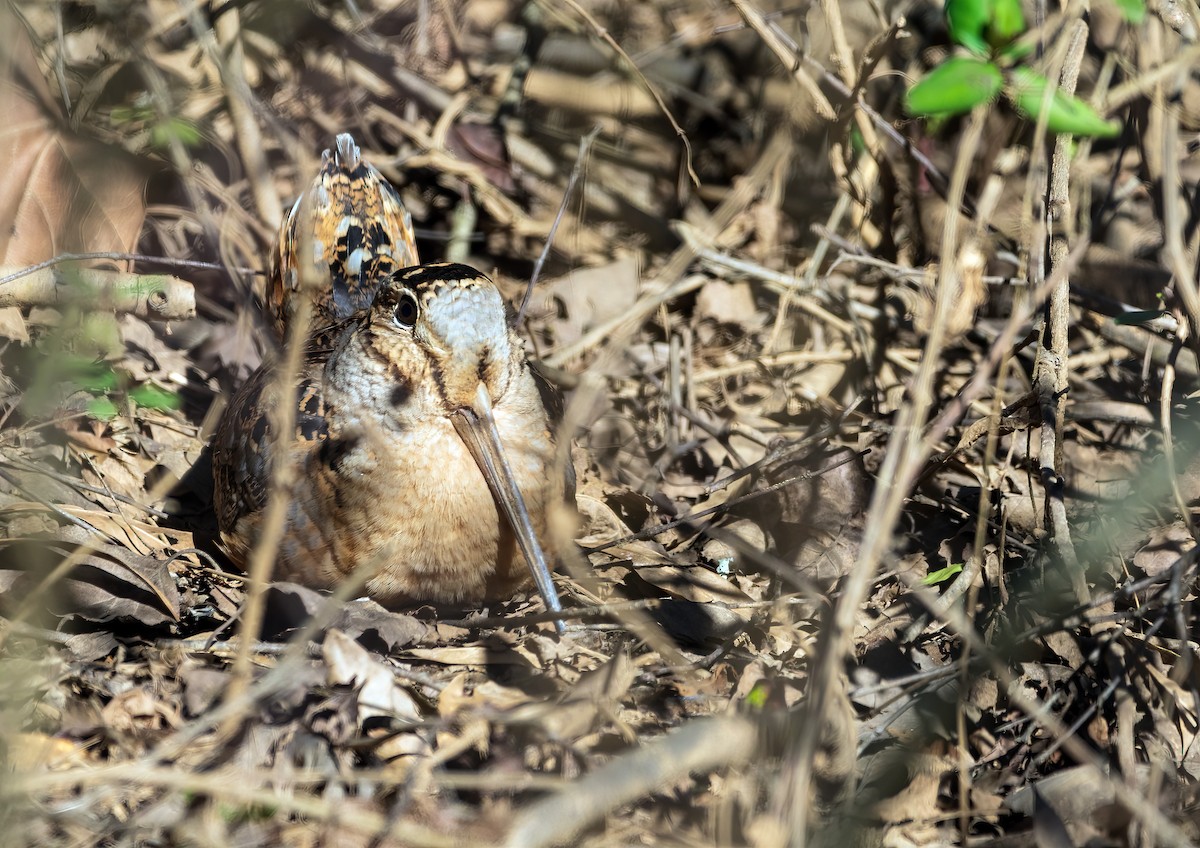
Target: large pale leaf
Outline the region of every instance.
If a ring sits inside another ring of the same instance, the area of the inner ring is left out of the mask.
[[[26,30],[12,13],[0,7],[0,30],[8,34],[0,43],[0,112],[5,118],[0,131],[0,222],[0,266],[21,267],[46,260],[64,252],[129,252],[134,248],[146,213],[143,195],[145,178],[131,156],[119,148],[86,139],[69,132],[57,100],[51,95]],[[0,335],[22,339],[28,338],[18,311],[9,307],[0,316]]]

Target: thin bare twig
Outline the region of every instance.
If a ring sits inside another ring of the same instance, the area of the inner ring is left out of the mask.
[[[598,136],[602,127],[597,125],[581,138],[574,165],[571,172],[558,210],[535,265],[520,305],[512,321],[512,326],[520,326],[530,298],[539,278],[554,241],[559,226],[563,218],[577,181],[582,172],[592,144]]]
[[[226,6],[217,17],[211,30],[221,48],[209,47],[224,80],[227,104],[236,130],[235,139],[260,218],[271,227],[282,219],[283,211],[265,154],[265,146],[255,115],[254,98],[245,76],[245,58],[241,35],[240,12],[236,6]],[[197,33],[202,43],[208,44],[211,37],[207,29]]]
[[[694,186],[699,187],[701,183],[692,165],[692,150],[690,141],[686,133],[677,121],[657,90],[645,77],[638,66],[613,37],[577,0],[562,0],[565,4],[586,21],[596,35],[613,49],[625,62],[630,72],[642,83],[658,105],[661,113],[665,116],[683,145],[685,156],[685,168]]]
[[[205,262],[196,260],[186,260],[135,253],[111,252],[84,252],[82,253],[62,253],[42,262],[17,270],[8,271],[0,275],[0,286],[43,269],[65,262],[78,261],[105,260],[143,262],[170,267],[193,269],[227,271],[242,274],[264,275],[262,270],[238,266],[230,267],[220,263]]]
[[[287,510],[290,506],[295,475],[292,446],[296,415],[296,386],[305,353],[305,342],[313,312],[313,291],[324,282],[312,262],[302,262],[298,268],[299,288],[288,324],[283,357],[272,377],[276,394],[280,400],[269,412],[271,462],[268,492],[256,542],[251,550],[246,571],[249,579],[242,611],[241,643],[233,665],[231,682],[227,690],[227,701],[247,709],[253,701],[248,697],[252,676],[252,645],[259,640],[265,614],[265,591],[286,527]],[[314,234],[310,228],[300,228],[299,256],[312,256]],[[236,710],[227,716],[218,735],[232,734],[242,716]],[[311,221],[314,198],[305,193],[298,214],[301,221]]]
[[[813,78],[805,72],[802,64],[793,60],[794,56],[788,54],[795,52],[793,43],[783,37],[778,25],[768,19],[746,0],[732,0],[733,5],[749,27],[754,30],[785,67],[792,68],[792,77],[809,96],[817,113],[823,119],[832,123],[836,118],[836,112]]]
[[[1034,375],[1034,384],[1042,414],[1039,457],[1042,480],[1046,493],[1046,508],[1055,550],[1069,576],[1078,601],[1086,602],[1089,591],[1085,575],[1075,551],[1066,511],[1061,472],[1063,457],[1062,437],[1069,377],[1070,280],[1068,275],[1062,275],[1050,293]],[[1069,187],[1071,138],[1061,134],[1056,137],[1041,231],[1049,236],[1049,267],[1052,275],[1066,262],[1069,248],[1064,229],[1072,219]],[[1060,78],[1061,89],[1069,94],[1074,93],[1087,40],[1088,25],[1080,19],[1072,26]],[[1035,244],[1030,257],[1037,265],[1041,249]],[[1043,110],[1047,112],[1052,88],[1048,85]],[[1034,270],[1029,276],[1035,280],[1039,277]]]
[[[939,366],[946,327],[957,288],[954,259],[958,248],[958,215],[946,215],[940,254],[944,259],[940,266],[934,315],[920,364],[911,386],[908,403],[901,407],[897,423],[886,448],[868,513],[862,548],[821,636],[822,646],[809,684],[802,732],[787,746],[783,775],[771,802],[777,816],[787,823],[785,831],[791,844],[802,842],[808,827],[813,762],[827,709],[845,693],[844,659],[849,656],[855,616],[892,540],[895,526],[908,493],[909,482],[929,453],[919,433],[933,403],[932,383]],[[957,209],[965,190],[970,167],[981,140],[986,117],[986,106],[974,110],[965,129],[950,187],[949,206]]]
[[[608,341],[619,347],[622,340],[648,316],[670,301],[694,290],[705,282],[706,278],[700,275],[680,281],[680,277],[694,257],[693,249],[685,244],[672,253],[658,275],[658,285],[651,288],[652,292],[638,300],[629,311],[591,329],[575,342],[557,350],[545,359],[550,366],[559,367],[600,343]],[[722,202],[703,229],[707,238],[722,231],[749,205],[780,159],[790,149],[792,142],[788,130],[778,130],[771,138],[758,160],[742,179],[736,181],[734,189]]]

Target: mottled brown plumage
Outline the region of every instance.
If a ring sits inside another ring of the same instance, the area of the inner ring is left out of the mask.
[[[242,562],[257,537],[270,481],[272,436],[267,412],[281,402],[297,403],[297,430],[286,442],[295,473],[274,579],[292,579],[317,588],[333,588],[363,562],[377,569],[366,585],[368,594],[386,605],[412,601],[459,601],[503,597],[531,580],[511,526],[521,523],[505,516],[512,503],[501,471],[481,472],[491,461],[506,462],[528,510],[533,535],[547,541],[547,508],[563,497],[563,477],[553,474],[556,438],[520,340],[508,325],[503,300],[490,280],[464,265],[436,264],[407,269],[383,278],[372,306],[311,337],[298,385],[280,398],[272,371],[261,369],[242,387],[223,417],[213,442],[217,510],[223,542],[234,559]],[[490,415],[503,452],[489,452],[482,424]]]
[[[302,287],[313,296],[312,327],[323,327],[346,318],[371,304],[378,285],[393,271],[419,263],[410,217],[394,187],[375,168],[364,161],[352,136],[343,133],[336,138],[335,149],[323,151],[322,166],[309,188],[298,198],[281,226],[268,284],[268,305],[281,339],[297,303],[297,296]],[[302,253],[312,250],[311,277],[303,279]]]
[[[550,609],[559,609],[543,550],[549,504],[562,498],[567,482],[551,472],[556,446],[543,401],[545,385],[530,369],[519,340],[508,326],[501,297],[492,282],[465,265],[417,265],[411,221],[393,187],[361,157],[353,138],[343,133],[324,155],[321,171],[282,223],[267,300],[281,338],[303,296],[314,302],[304,360],[296,385],[283,388],[271,367],[260,368],[239,391],[223,416],[212,444],[216,506],[223,544],[235,562],[244,563],[259,534],[275,467],[271,458],[280,443],[271,432],[271,410],[294,403],[296,427],[283,441],[291,470],[284,531],[272,577],[333,589],[361,565],[371,570],[366,592],[386,605],[414,601],[463,601],[505,596],[534,578]]]

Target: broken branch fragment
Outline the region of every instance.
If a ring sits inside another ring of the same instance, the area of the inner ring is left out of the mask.
[[[195,317],[195,292],[191,284],[175,276],[158,274],[139,274],[96,269],[48,267],[29,272],[25,269],[0,268],[0,307],[59,307],[71,304],[89,304],[156,320],[180,320]]]

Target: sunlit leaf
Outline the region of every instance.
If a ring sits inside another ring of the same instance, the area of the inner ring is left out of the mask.
[[[998,56],[1008,64],[1010,65],[1032,53],[1036,48],[1036,43],[1030,39],[1014,40],[998,50]]]
[[[1140,24],[1144,20],[1146,13],[1146,9],[1144,0],[1112,0],[1120,11],[1125,20],[1134,25]]]
[[[988,56],[992,50],[999,50],[1026,31],[1026,25],[1019,0],[947,0],[944,10],[951,39],[979,56]]]
[[[1112,137],[1120,134],[1121,126],[1119,122],[1106,120],[1082,100],[1055,89],[1050,98],[1047,114],[1046,128],[1052,132],[1097,137]],[[1042,106],[1048,82],[1046,78],[1027,68],[1019,67],[1013,70],[1011,97],[1018,112],[1030,120],[1037,120]]]
[[[750,708],[760,710],[765,707],[769,693],[766,685],[760,683],[755,685],[747,695],[745,701],[746,705]]]
[[[217,811],[227,823],[237,823],[269,821],[278,814],[278,809],[275,805],[264,804],[236,805],[230,804],[220,804]]]
[[[109,363],[90,357],[68,352],[56,352],[45,361],[44,379],[51,382],[65,381],[77,388],[96,394],[100,394],[117,389],[119,385],[119,376]]]
[[[89,392],[98,394],[114,390],[118,387],[118,375],[110,368],[105,368],[82,373],[73,381],[80,388]]]
[[[1021,9],[1020,0],[994,0],[991,17],[987,31],[987,38],[992,47],[999,48],[1007,44],[1025,31],[1025,20]]]
[[[961,572],[963,567],[962,563],[953,563],[941,569],[936,570],[927,574],[922,580],[923,585],[930,586],[945,582]]]
[[[88,415],[99,420],[109,420],[115,417],[119,414],[119,409],[113,401],[105,396],[100,396],[92,399],[87,406],[87,411]]]
[[[172,410],[180,408],[180,398],[177,393],[164,390],[150,384],[146,384],[136,388],[129,392],[129,398],[139,406],[152,409],[163,410]]]
[[[910,114],[926,116],[942,116],[960,114],[994,98],[1003,86],[1003,77],[999,68],[988,62],[969,57],[953,57],[931,71],[907,92],[906,107]]]
[[[954,42],[981,56],[988,54],[989,50],[984,34],[992,15],[993,0],[947,0],[944,10],[950,35]]]
[[[154,125],[150,131],[150,142],[152,147],[163,149],[169,148],[173,140],[179,142],[185,147],[197,147],[201,141],[201,134],[195,125],[181,118],[170,118]]]
[[[850,136],[853,151],[857,154],[864,154],[868,149],[861,132],[856,125],[851,130]]]

